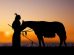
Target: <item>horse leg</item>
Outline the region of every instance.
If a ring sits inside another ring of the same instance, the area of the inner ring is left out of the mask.
[[[66,41],[61,39],[60,40],[60,46],[59,44],[60,48],[64,42],[65,47],[66,45],[67,47]]]
[[[64,45],[67,46],[65,39],[64,41]]]
[[[39,38],[39,47],[41,47],[41,40]]]
[[[42,39],[42,43],[45,48],[45,44],[43,38]]]
[[[39,47],[41,47],[41,41],[44,46],[43,42],[44,44],[43,39],[43,35],[42,37],[41,33],[35,32],[35,33],[37,36],[39,43]]]
[[[63,44],[66,46],[67,46],[66,41],[66,35],[64,34],[60,36],[60,45]]]
[[[65,36],[64,41],[64,45],[67,46],[66,41],[66,33],[64,33],[64,38]]]
[[[62,46],[63,42],[66,47],[66,41],[65,43],[66,39],[66,33],[64,32],[58,31],[60,32],[56,34],[59,36],[60,40],[60,45],[58,46]]]
[[[63,41],[63,36],[59,33],[57,33],[58,37],[59,35],[60,41],[59,47],[61,47],[63,43],[64,39]]]
[[[45,45],[43,40],[43,36],[41,35],[37,35],[39,42],[39,47],[41,47],[41,43],[42,43],[44,47]]]
[[[63,43],[63,41],[60,37],[60,42],[59,47],[61,47]]]
[[[42,40],[40,35],[37,35],[39,44],[39,47],[41,47],[41,40]]]

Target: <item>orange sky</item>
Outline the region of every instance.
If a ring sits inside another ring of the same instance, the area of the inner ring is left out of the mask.
[[[67,34],[67,40],[65,41],[70,42],[74,42],[74,13],[73,9],[74,9],[73,5],[74,3],[73,4],[74,1],[68,0],[63,1],[65,0],[52,0],[54,1],[50,0],[0,0],[0,43],[10,43],[12,42],[12,38],[13,32],[12,28],[7,25],[9,24],[11,25],[15,17],[14,13],[16,12],[16,13],[20,14],[22,19],[21,18],[21,22],[22,20],[27,21],[50,21],[48,22],[57,21],[62,22],[64,24]],[[55,38],[44,38],[45,42],[59,42],[59,39],[57,35]],[[34,41],[38,41],[38,40],[35,34],[33,33],[35,32],[32,32],[28,34],[28,37]],[[22,41],[27,41],[25,42],[30,41],[25,38],[25,37],[21,37]]]

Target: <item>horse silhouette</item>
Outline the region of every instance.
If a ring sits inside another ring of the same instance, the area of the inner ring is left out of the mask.
[[[22,31],[23,30],[27,27],[29,27],[34,30],[35,34],[36,34],[39,41],[39,45],[41,48],[41,41],[44,47],[45,46],[44,39],[43,41],[43,36],[48,38],[51,37],[49,38],[54,38],[56,33],[59,37],[60,39],[60,45],[58,46],[62,46],[63,42],[66,47],[66,33],[64,25],[61,23],[56,21],[52,22],[42,21],[23,21],[21,27]]]

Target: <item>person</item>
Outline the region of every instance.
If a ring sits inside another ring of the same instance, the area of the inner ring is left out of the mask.
[[[12,24],[12,29],[13,27],[14,31],[12,39],[12,46],[15,47],[20,47],[21,45],[20,41],[21,43],[20,39],[21,41],[20,37],[21,31],[21,23],[20,22],[21,16],[15,13],[16,16],[15,19]]]

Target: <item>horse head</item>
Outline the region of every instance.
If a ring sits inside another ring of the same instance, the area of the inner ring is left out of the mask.
[[[21,29],[23,30],[27,27],[26,22],[27,21],[22,21]]]

